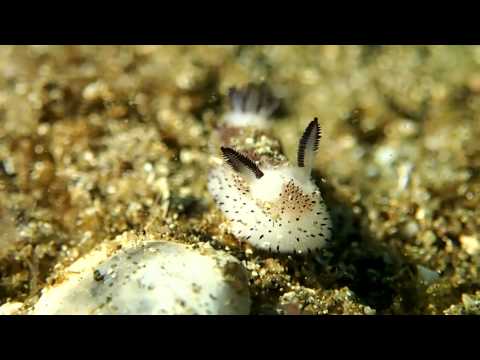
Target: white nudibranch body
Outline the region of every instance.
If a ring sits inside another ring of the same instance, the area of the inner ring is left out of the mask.
[[[260,167],[248,157],[229,147],[221,147],[226,163],[213,168],[209,176],[208,188],[222,212],[228,220],[230,232],[241,240],[246,241],[255,247],[269,251],[305,254],[321,249],[331,238],[331,220],[319,190],[311,178],[314,154],[317,149],[320,136],[320,129],[316,117],[307,127],[300,141],[298,152],[297,167],[285,161],[275,164],[268,158],[258,156]],[[246,103],[256,90],[249,86],[246,90],[233,92]],[[227,116],[225,120],[226,126],[239,127],[237,121],[230,122],[232,116]],[[255,123],[244,122],[255,129]],[[263,118],[262,127],[266,124],[268,119]],[[263,113],[259,111],[257,116]]]

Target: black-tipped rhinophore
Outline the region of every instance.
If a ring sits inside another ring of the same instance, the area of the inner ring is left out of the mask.
[[[236,171],[243,174],[247,175],[252,174],[257,178],[261,178],[264,174],[263,173],[254,162],[244,155],[236,151],[231,148],[225,147],[221,147],[221,150],[225,159],[230,166]]]
[[[320,127],[318,123],[318,119],[314,118],[307,127],[304,132],[300,140],[298,149],[297,160],[299,167],[311,167],[314,153],[318,148],[319,141],[321,136],[321,132]]]
[[[265,84],[257,85],[250,83],[246,87],[238,88],[233,87],[229,89],[228,94],[230,101],[230,105],[233,110],[244,113],[261,113],[266,117],[270,116],[277,108],[280,104],[279,99],[273,96],[268,90]]]

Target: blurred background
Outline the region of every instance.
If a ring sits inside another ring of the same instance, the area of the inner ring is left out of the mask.
[[[267,84],[282,101],[273,130],[284,146],[286,154],[293,160],[301,131],[314,116],[319,118],[323,134],[315,167],[335,222],[335,246],[325,263],[308,262],[299,270],[291,259],[270,260],[258,255],[245,260],[258,265],[251,282],[256,313],[289,313],[300,307],[304,313],[480,314],[480,197],[480,46],[0,46],[0,305],[8,301],[34,302],[41,289],[54,280],[56,272],[99,243],[127,231],[160,233],[186,242],[209,241],[220,247],[236,247],[227,237],[218,236],[221,219],[206,190],[210,137],[226,108],[225,95],[229,87],[254,82]],[[276,260],[283,270],[270,266]],[[305,289],[311,290],[306,301]]]

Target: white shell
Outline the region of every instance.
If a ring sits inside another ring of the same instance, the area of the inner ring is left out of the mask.
[[[78,260],[63,272],[64,280],[57,285],[46,288],[31,312],[33,314],[248,314],[250,309],[250,301],[247,276],[239,261],[225,252],[215,250],[206,244],[197,249],[183,244],[161,241],[139,243],[134,246],[125,246],[117,250],[108,245],[104,245]]]
[[[0,316],[3,315],[14,315],[18,314],[23,306],[23,303],[17,302],[7,302],[0,306]]]

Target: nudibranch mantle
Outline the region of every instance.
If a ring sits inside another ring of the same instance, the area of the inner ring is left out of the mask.
[[[314,156],[320,137],[320,128],[316,117],[307,127],[299,143],[297,167],[286,161],[276,164],[270,163],[269,158],[254,154],[253,158],[259,158],[256,162],[249,157],[229,147],[221,147],[225,163],[217,166],[210,171],[208,183],[209,192],[227,219],[230,232],[239,239],[247,242],[257,248],[273,252],[307,254],[322,248],[331,239],[331,220],[319,190],[311,177]],[[230,122],[230,120],[239,118],[250,119],[262,118],[260,129],[264,129],[269,120],[264,116],[273,112],[275,100],[263,101],[263,107],[259,105],[258,99],[266,99],[262,92],[250,86],[246,89],[230,91],[232,111],[225,116],[225,124],[230,127],[243,127],[243,123],[255,129],[255,121],[242,120],[242,126],[239,121]],[[236,112],[241,112],[241,114],[231,115]],[[248,116],[251,112],[255,116]]]

